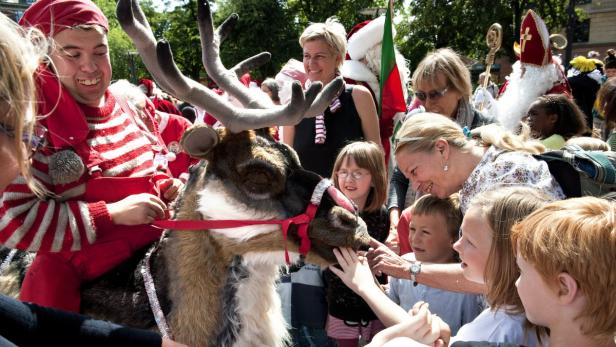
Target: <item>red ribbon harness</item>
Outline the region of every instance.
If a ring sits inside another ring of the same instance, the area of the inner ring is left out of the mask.
[[[290,265],[290,259],[287,247],[287,240],[288,230],[291,225],[297,225],[298,229],[298,235],[301,239],[300,243],[299,252],[305,256],[309,251],[311,247],[311,242],[308,236],[308,228],[309,224],[314,218],[317,210],[322,200],[324,192],[327,191],[337,204],[355,214],[357,210],[355,206],[350,200],[334,187],[332,183],[329,179],[323,178],[315,187],[309,204],[304,213],[282,220],[162,220],[153,222],[152,225],[165,229],[182,230],[201,231],[211,229],[222,229],[240,227],[255,225],[268,225],[277,224],[282,226],[285,254],[285,261]]]

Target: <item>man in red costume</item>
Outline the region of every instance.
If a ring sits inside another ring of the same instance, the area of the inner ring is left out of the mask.
[[[153,80],[143,78],[139,80],[139,88],[150,98],[154,105],[156,110],[172,114],[181,115],[181,113],[175,105],[171,102],[165,99],[160,96],[161,92],[160,92]]]
[[[147,224],[165,216],[166,201],[174,200],[181,185],[180,181],[169,178],[166,169],[159,166],[159,157],[167,154],[159,135],[147,137],[131,118],[130,111],[117,102],[108,89],[112,74],[107,40],[108,22],[99,8],[89,0],[38,0],[25,13],[19,24],[25,27],[35,27],[54,40],[54,47],[50,55],[53,65],[41,66],[38,81],[39,86],[41,123],[48,128],[47,145],[33,155],[32,162],[34,177],[52,193],[45,199],[39,198],[30,191],[23,178],[18,177],[3,193],[0,199],[0,241],[4,246],[39,252],[23,283],[20,299],[46,306],[75,311],[80,310],[80,287],[83,282],[95,279],[130,257],[134,251],[151,243],[160,236],[160,231]]]
[[[522,21],[520,33],[519,61],[514,64],[512,73],[508,76],[506,84],[501,90],[500,95],[495,104],[496,108],[491,108],[491,112],[507,130],[516,130],[520,121],[526,114],[530,105],[537,97],[547,94],[557,93],[567,94],[570,98],[571,92],[566,77],[559,62],[552,57],[550,35],[544,22],[534,11],[529,10]]]
[[[347,35],[348,42],[347,57],[341,69],[341,75],[350,83],[363,85],[369,89],[378,108],[380,91],[381,55],[381,48],[385,23],[385,16],[373,20],[365,21],[355,25]],[[390,141],[394,127],[394,122],[403,119],[406,111],[390,104],[391,98],[385,98],[379,118],[380,137],[385,153],[386,160],[388,163],[391,148]],[[410,72],[405,59],[396,49],[396,63],[400,74],[401,86],[405,100],[407,96],[407,88]]]

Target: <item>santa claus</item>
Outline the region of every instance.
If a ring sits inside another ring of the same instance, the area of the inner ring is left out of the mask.
[[[385,24],[385,15],[373,20],[365,21],[354,26],[348,34],[347,60],[342,64],[341,75],[350,83],[364,85],[370,90],[378,109],[382,105],[382,110],[379,121],[381,141],[387,158],[389,158],[391,144],[390,139],[392,135],[395,121],[400,120],[404,117],[406,110],[398,110],[395,106],[387,104],[379,105],[381,60],[381,45]],[[407,60],[396,49],[396,62],[400,75],[401,87],[403,91],[405,100],[408,96],[407,89],[410,73]]]
[[[501,90],[501,94],[491,109],[503,127],[513,131],[517,130],[519,123],[526,113],[531,103],[538,97],[545,94],[562,93],[567,94],[570,98],[571,92],[566,77],[558,59],[552,57],[550,35],[544,22],[534,11],[529,10],[521,23],[519,51],[519,60],[514,64],[512,73],[507,77],[507,81]]]

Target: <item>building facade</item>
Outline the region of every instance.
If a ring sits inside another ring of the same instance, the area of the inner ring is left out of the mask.
[[[589,51],[598,51],[602,59],[605,57],[607,49],[616,49],[616,0],[577,0],[577,7],[585,11],[588,16],[585,20],[580,22],[577,28],[574,42],[572,48],[572,56],[582,55],[586,56]]]

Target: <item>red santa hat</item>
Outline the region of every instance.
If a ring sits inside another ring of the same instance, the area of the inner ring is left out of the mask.
[[[347,52],[351,60],[360,60],[364,58],[369,49],[370,49],[376,45],[381,43],[383,37],[385,16],[382,16],[370,21],[365,21],[354,26],[348,35],[348,41]]]
[[[552,57],[550,45],[550,36],[545,22],[532,10],[528,10],[527,14],[522,21],[520,32],[520,61],[523,63],[539,66],[544,66],[552,63]]]
[[[92,1],[86,0],[38,0],[31,5],[25,12],[19,23],[22,27],[35,27],[40,30],[47,36],[53,36],[66,29],[78,25],[99,25],[108,31],[109,27],[107,19],[100,9]]]

